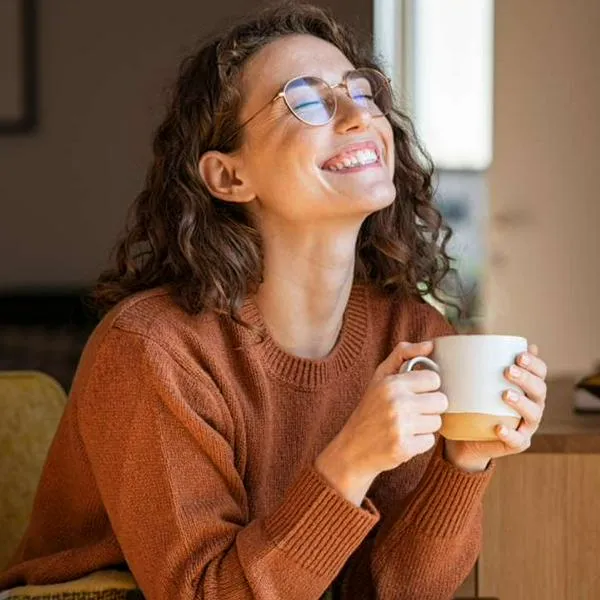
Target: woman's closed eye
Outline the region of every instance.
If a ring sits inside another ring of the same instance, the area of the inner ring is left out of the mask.
[[[374,99],[372,95],[366,94],[354,94],[352,97],[353,101],[362,105],[366,105],[368,103],[373,103]]]
[[[296,104],[292,107],[296,110],[301,110],[313,108],[322,108],[324,103],[320,100],[308,100],[310,101],[306,101],[299,103]]]
[[[352,100],[354,104],[365,109],[370,109],[377,105],[372,95],[364,94],[356,94],[352,96]]]

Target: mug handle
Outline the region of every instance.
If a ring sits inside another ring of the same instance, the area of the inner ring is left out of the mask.
[[[412,371],[416,365],[422,364],[433,370],[439,374],[440,370],[439,366],[431,359],[427,357],[423,356],[417,356],[405,362],[400,368],[399,373],[403,373]]]

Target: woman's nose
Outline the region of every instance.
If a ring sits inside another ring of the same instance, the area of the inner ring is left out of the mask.
[[[361,106],[349,97],[348,93],[340,92],[337,98],[337,109],[335,119],[335,126],[337,130],[344,131],[354,129],[366,129],[370,124],[372,116],[367,107]]]

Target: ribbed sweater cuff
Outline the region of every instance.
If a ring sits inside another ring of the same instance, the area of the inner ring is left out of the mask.
[[[451,537],[461,531],[481,502],[495,468],[493,460],[484,471],[471,473],[459,469],[443,458],[443,445],[440,441],[420,482],[408,501],[401,518],[402,523],[430,536]]]
[[[365,499],[361,507],[355,506],[335,491],[313,467],[307,467],[301,472],[299,477],[286,494],[286,498],[280,507],[265,520],[266,531],[277,546],[294,560],[310,571],[318,575],[335,574],[341,569],[351,555],[379,520],[380,514],[370,500]]]

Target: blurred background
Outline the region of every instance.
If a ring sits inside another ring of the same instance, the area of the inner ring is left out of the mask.
[[[395,89],[438,167],[436,200],[456,233],[450,248],[469,295],[468,315],[459,325],[465,331],[519,334],[538,344],[553,374],[584,374],[600,359],[599,203],[596,179],[600,165],[600,76],[600,3],[596,0],[501,0],[314,0],[360,31],[364,43],[372,45],[392,78]],[[157,0],[82,2],[75,0],[0,0],[0,369],[38,368],[55,376],[68,389],[81,348],[96,320],[82,306],[81,297],[107,263],[109,251],[123,225],[128,206],[139,191],[150,156],[151,133],[163,114],[164,91],[174,79],[179,61],[202,36],[265,3],[255,0],[178,0],[167,3]]]

